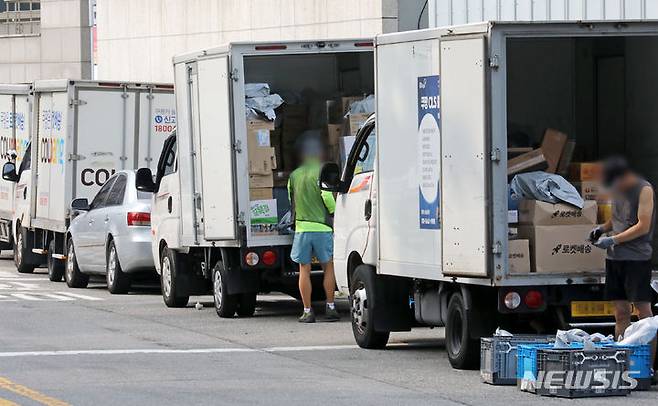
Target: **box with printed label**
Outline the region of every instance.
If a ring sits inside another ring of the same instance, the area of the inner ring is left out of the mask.
[[[542,225],[573,225],[586,224],[591,225],[597,223],[597,206],[596,201],[586,200],[582,209],[576,207],[571,205],[559,203],[555,204],[534,200],[522,200],[519,205],[519,223],[523,224]]]
[[[530,257],[529,244],[529,240],[525,239],[508,240],[508,258],[509,272],[515,274],[531,272]]]
[[[558,273],[602,271],[605,267],[606,251],[593,246],[587,239],[592,225],[561,225],[557,226],[519,226],[519,237],[530,240],[531,268],[536,273]]]
[[[597,162],[577,162],[571,164],[569,168],[569,179],[573,181],[593,181],[600,180],[602,176],[602,164]]]
[[[266,200],[254,200],[250,202],[250,216],[251,232],[258,234],[277,234],[278,232],[276,226],[278,222],[277,207],[277,203],[276,199],[268,199]]]

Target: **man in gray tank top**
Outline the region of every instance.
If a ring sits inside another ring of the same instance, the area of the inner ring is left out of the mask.
[[[652,272],[652,243],[656,211],[654,203],[654,191],[651,184],[631,170],[625,159],[613,156],[604,162],[603,173],[603,184],[610,190],[613,199],[612,218],[592,231],[590,237],[594,245],[602,249],[607,249],[605,293],[607,299],[615,302],[616,337],[621,336],[630,324],[631,314],[631,302],[636,306],[640,318],[652,317],[651,302],[654,295],[650,285]],[[653,343],[654,355],[655,353],[655,339]]]

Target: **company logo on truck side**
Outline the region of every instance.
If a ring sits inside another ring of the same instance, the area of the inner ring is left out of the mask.
[[[46,163],[63,165],[65,161],[64,158],[64,139],[60,138],[41,138],[40,141],[40,160],[42,163]]]
[[[174,109],[164,108],[155,109],[155,114],[153,119],[154,133],[170,133],[174,131],[176,124],[176,113]]]
[[[80,182],[85,186],[95,186],[93,185],[102,186],[116,171],[114,168],[110,169],[101,168],[97,169],[91,168],[86,168],[81,171],[80,178]]]
[[[438,76],[418,77],[418,134],[417,167],[419,180],[419,228],[424,229],[440,229],[439,193],[440,169],[440,80]]]

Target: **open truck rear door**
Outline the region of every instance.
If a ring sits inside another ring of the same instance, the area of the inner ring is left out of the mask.
[[[193,123],[193,135],[198,158],[195,167],[201,169],[197,172],[200,176],[203,234],[206,240],[232,240],[237,238],[235,188],[230,174],[234,171],[233,155],[231,95],[231,82],[228,56],[197,61],[198,74],[197,101],[192,107],[198,109],[198,114],[192,114],[192,117],[198,117],[198,123]]]
[[[441,39],[441,131],[442,169],[441,196],[443,252],[443,271],[444,275],[486,276],[488,261],[488,219],[487,210],[488,181],[487,127],[486,90],[486,40],[484,36],[447,37]]]

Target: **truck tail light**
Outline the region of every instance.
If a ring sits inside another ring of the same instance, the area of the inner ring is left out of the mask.
[[[504,297],[504,303],[507,308],[511,310],[513,310],[519,307],[521,303],[521,299],[520,295],[516,292],[511,291],[513,292],[508,292]]]
[[[544,300],[543,296],[541,292],[536,290],[530,290],[525,294],[524,301],[527,307],[531,309],[537,309],[544,305]]]
[[[150,213],[146,212],[127,212],[127,226],[150,226],[151,222]]]
[[[259,255],[255,252],[248,252],[247,254],[246,252],[244,259],[246,264],[250,266],[257,266],[260,260]]]
[[[275,264],[277,260],[277,253],[271,250],[269,250],[262,253],[262,260],[263,264],[267,266],[271,266]]]

